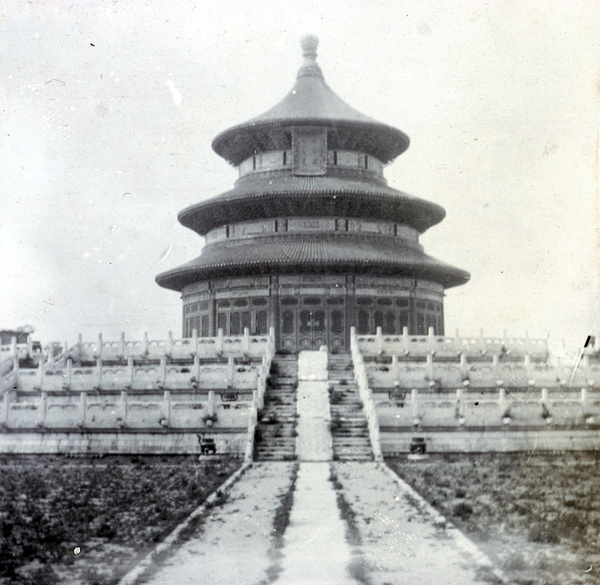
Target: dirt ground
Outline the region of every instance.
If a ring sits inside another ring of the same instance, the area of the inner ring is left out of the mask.
[[[518,585],[592,585],[600,582],[600,550],[597,539],[600,535],[600,453],[575,453],[555,455],[520,454],[491,454],[431,455],[423,461],[408,461],[407,456],[389,459],[387,463],[408,483],[469,537]]]
[[[57,456],[3,456],[0,462],[0,585],[30,585],[109,585],[115,583],[148,551],[199,505],[241,465],[240,459],[200,459],[196,456],[118,456],[69,458]]]

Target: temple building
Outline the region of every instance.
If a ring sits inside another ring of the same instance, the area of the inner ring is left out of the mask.
[[[379,326],[384,334],[426,334],[431,327],[437,335],[444,335],[444,290],[468,281],[470,274],[426,255],[418,236],[444,219],[443,207],[389,187],[382,169],[408,148],[410,139],[402,131],[369,118],[350,107],[329,88],[316,61],[317,38],[311,35],[302,39],[303,61],[294,86],[284,99],[262,115],[224,131],[213,140],[213,150],[239,170],[239,177],[232,190],[184,209],[178,216],[180,223],[206,238],[200,257],[157,276],[158,285],[181,293],[183,302],[183,336],[212,337],[221,329],[224,335],[263,334],[274,327],[278,351],[294,352],[326,345],[332,352],[349,351],[350,327],[355,326],[358,334],[374,334]]]

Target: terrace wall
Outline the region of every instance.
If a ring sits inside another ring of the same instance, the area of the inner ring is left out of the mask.
[[[596,449],[600,447],[600,366],[585,355],[578,366],[532,360],[547,357],[544,344],[531,340],[456,340],[432,336],[357,336],[353,333],[353,356],[356,377],[363,395],[369,396],[369,409],[375,413],[376,421],[371,421],[378,431],[382,453],[408,452],[412,436],[427,437],[429,451],[517,451],[535,448],[539,450]],[[528,348],[534,348],[532,353],[522,352]],[[395,354],[402,346],[404,354]]]

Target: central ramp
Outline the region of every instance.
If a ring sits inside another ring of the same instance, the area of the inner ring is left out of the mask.
[[[333,457],[333,450],[330,423],[331,419],[328,393],[327,370],[327,353],[323,351],[304,351],[299,354],[298,366],[297,410],[298,416],[296,450],[298,461],[331,461]]]
[[[357,585],[357,581],[351,577],[348,571],[352,561],[352,551],[345,537],[345,525],[340,515],[332,482],[329,481],[330,467],[328,463],[305,462],[300,464],[289,525],[285,533],[281,560],[282,572],[275,583],[294,585]]]

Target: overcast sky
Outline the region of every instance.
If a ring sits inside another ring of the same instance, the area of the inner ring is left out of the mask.
[[[3,0],[1,42],[2,115],[1,174],[2,285],[0,289],[0,328],[31,324],[40,340],[75,341],[77,334],[138,337],[147,330],[154,339],[181,333],[180,295],[157,286],[154,275],[198,256],[203,240],[176,222],[178,210],[231,188],[237,173],[210,149],[211,139],[220,131],[259,114],[279,101],[291,89],[302,58],[298,40],[308,32],[320,36],[319,61],[329,86],[355,109],[405,131],[411,137],[410,149],[385,170],[390,186],[443,205],[448,217],[421,237],[427,253],[471,272],[471,283],[446,291],[446,329],[468,333],[547,335],[580,346],[592,329],[597,331],[599,254],[598,215],[598,2],[593,0],[531,1],[368,0],[356,1],[96,1],[76,2]]]

